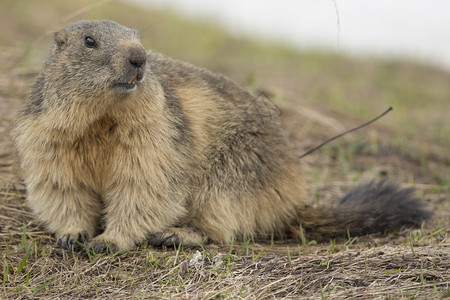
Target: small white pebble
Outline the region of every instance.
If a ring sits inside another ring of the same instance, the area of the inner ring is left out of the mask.
[[[192,257],[193,258],[189,261],[189,265],[193,265],[199,262],[202,258],[201,252],[197,250],[196,251]]]

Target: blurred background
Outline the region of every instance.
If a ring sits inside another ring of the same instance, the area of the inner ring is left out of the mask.
[[[9,128],[17,110],[26,97],[30,86],[36,77],[52,43],[53,33],[61,27],[81,19],[110,19],[141,31],[145,48],[212,70],[229,77],[243,87],[257,93],[262,91],[280,107],[283,121],[292,142],[302,152],[334,135],[368,120],[392,106],[395,110],[369,127],[345,137],[305,158],[313,164],[313,177],[320,182],[334,178],[355,181],[363,177],[392,176],[401,182],[440,184],[448,191],[450,184],[450,44],[450,2],[442,0],[378,1],[354,0],[280,0],[276,1],[200,0],[82,0],[72,1],[50,0],[0,0],[0,134],[1,148],[12,155]]]
[[[248,36],[269,41],[276,41],[294,45],[302,49],[317,49],[352,55],[373,55],[385,58],[397,58],[424,61],[450,70],[450,1],[440,0],[431,2],[424,0],[397,1],[383,0],[376,1],[364,0],[280,0],[276,1],[270,0],[249,1],[233,0],[129,0],[127,1],[139,3],[149,8],[158,8],[171,9],[193,19],[200,18],[224,27],[233,35]]]

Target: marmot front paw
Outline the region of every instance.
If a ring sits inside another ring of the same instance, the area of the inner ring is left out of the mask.
[[[57,238],[57,243],[64,248],[70,250],[78,251],[82,249],[84,244],[85,246],[88,242],[89,240],[89,236],[88,231],[84,230],[77,233],[69,233],[61,235]]]

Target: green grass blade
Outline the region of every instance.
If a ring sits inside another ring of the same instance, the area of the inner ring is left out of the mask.
[[[433,236],[446,229],[446,227],[442,227],[444,228],[441,228],[434,232],[421,238],[418,242],[419,243],[420,243],[424,240]]]
[[[34,243],[30,243],[28,247],[24,256],[19,263],[18,268],[17,266],[16,272],[17,274],[21,272],[27,261],[31,250],[32,248],[32,244]]]
[[[38,291],[43,289],[50,285],[54,280],[52,280],[50,281],[43,284],[43,285],[31,288],[30,287],[30,291]]]

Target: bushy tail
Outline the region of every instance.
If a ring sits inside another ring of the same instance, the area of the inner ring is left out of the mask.
[[[330,209],[309,207],[298,211],[298,224],[292,225],[291,230],[300,225],[300,223],[310,237],[317,240],[324,240],[345,235],[349,233],[353,236],[379,232],[383,232],[406,226],[416,227],[421,225],[422,221],[430,218],[432,213],[426,209],[424,204],[415,197],[413,188],[400,189],[396,184],[385,180],[381,180],[358,185],[344,196],[339,202],[337,206]]]

